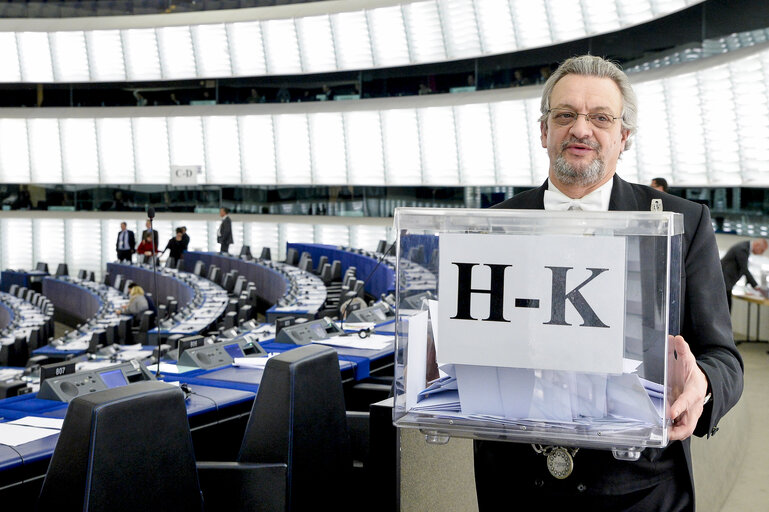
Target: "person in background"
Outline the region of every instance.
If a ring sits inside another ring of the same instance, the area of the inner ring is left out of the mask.
[[[181,226],[182,232],[183,233],[182,237],[182,241],[184,245],[183,251],[187,252],[189,248],[190,238],[188,234],[187,236],[187,230],[186,226]]]
[[[230,245],[234,242],[232,234],[231,220],[229,217],[230,209],[222,207],[224,208],[220,208],[220,216],[222,220],[218,229],[217,236],[217,242],[220,243],[220,252],[227,253]]]
[[[141,313],[149,309],[149,303],[145,295],[145,293],[142,287],[134,283],[129,285],[129,301],[127,305],[117,310],[118,314],[132,315],[137,319]]]
[[[726,290],[726,294],[729,308],[731,311],[732,303],[732,289],[739,279],[744,275],[748,284],[763,294],[766,294],[766,290],[760,287],[758,283],[749,270],[748,265],[749,254],[762,255],[766,250],[769,244],[766,239],[756,239],[738,243],[732,246],[727,252],[721,260],[721,264]]]
[[[136,251],[139,255],[143,256],[143,260],[145,263],[150,262],[152,255],[158,251],[157,246],[153,246],[152,235],[153,234],[147,233],[144,238],[139,245]]]
[[[663,192],[668,192],[668,183],[664,178],[658,177],[651,180],[650,186],[656,190]]]
[[[145,224],[147,229],[142,232],[142,240],[146,239],[146,235],[151,234],[153,238],[155,249],[157,252],[159,244],[159,236],[156,230],[152,229],[152,222],[148,219]]]
[[[118,235],[116,245],[117,257],[118,261],[126,261],[131,262],[132,256],[136,247],[135,236],[132,230],[127,230],[127,223],[122,221],[120,225],[121,229]]]
[[[174,260],[178,262],[182,258],[185,251],[185,245],[183,239],[184,232],[182,228],[178,227],[175,231],[175,237],[170,239],[169,240],[163,252],[169,251],[169,257],[174,258]]]

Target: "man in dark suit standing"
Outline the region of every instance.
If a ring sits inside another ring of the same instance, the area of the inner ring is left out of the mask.
[[[118,234],[116,245],[117,255],[118,261],[127,261],[131,263],[132,255],[135,251],[136,243],[133,231],[127,230],[127,226],[126,222],[120,222],[121,230]]]
[[[152,229],[152,222],[148,219],[145,224],[147,229],[142,232],[142,240],[144,240],[148,234],[152,234],[153,237],[154,247],[156,251],[159,251],[158,244],[159,246],[159,236],[157,230]]]
[[[752,241],[746,241],[738,243],[730,248],[721,260],[721,265],[725,283],[728,304],[730,311],[732,304],[732,288],[743,275],[745,276],[748,284],[760,291],[759,285],[748,269],[748,261],[750,253],[761,255],[767,250],[767,240],[763,239],[757,239]]]
[[[226,208],[220,208],[220,216],[222,219],[217,234],[217,242],[220,243],[220,252],[227,253],[229,246],[234,243],[232,233],[231,220],[228,215],[230,211]]]
[[[717,422],[739,400],[743,385],[743,363],[734,343],[718,260],[718,252],[707,207],[639,185],[627,183],[615,174],[620,153],[630,147],[636,127],[636,97],[626,76],[616,65],[599,57],[587,55],[566,60],[547,81],[542,94],[540,126],[542,147],[547,149],[550,162],[548,180],[541,186],[514,196],[495,207],[521,209],[650,211],[652,200],[660,200],[664,209],[684,214],[679,334],[669,339],[678,356],[674,363],[684,368],[685,379],[681,393],[668,409],[673,421],[668,430],[670,442],[664,449],[645,448],[637,461],[616,460],[610,451],[581,448],[573,456],[573,471],[565,479],[557,479],[548,471],[544,452],[555,447],[485,441],[475,441],[475,477],[480,511],[496,510],[499,503],[509,503],[522,510],[577,510],[694,511],[694,488],[691,464],[690,435],[714,435]]]

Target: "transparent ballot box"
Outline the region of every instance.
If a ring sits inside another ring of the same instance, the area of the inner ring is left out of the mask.
[[[682,215],[670,212],[559,212],[535,210],[396,208],[394,222],[397,239],[397,310],[394,425],[419,429],[434,443],[455,437],[608,449],[620,458],[635,459],[643,448],[667,445],[670,408],[682,386],[683,371],[677,365],[669,335],[679,334]]]

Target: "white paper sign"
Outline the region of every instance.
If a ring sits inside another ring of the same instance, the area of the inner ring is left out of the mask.
[[[439,330],[441,334],[438,357],[442,363],[603,373],[622,373],[624,334],[626,244],[624,237],[544,235],[496,235],[445,233],[440,235],[439,287]]]
[[[198,182],[198,176],[201,172],[201,166],[197,165],[186,166],[172,165],[171,168],[171,185],[196,185]]]

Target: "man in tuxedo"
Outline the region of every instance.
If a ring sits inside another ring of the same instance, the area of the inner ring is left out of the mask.
[[[747,283],[754,288],[761,291],[758,283],[749,270],[748,265],[748,261],[750,253],[761,255],[766,251],[768,243],[766,239],[756,239],[756,240],[740,242],[730,248],[721,260],[721,265],[725,283],[728,304],[730,311],[732,304],[732,288],[743,275],[746,277]]]
[[[227,253],[230,244],[234,243],[232,233],[231,220],[228,216],[230,212],[228,208],[220,208],[220,216],[222,219],[217,234],[217,242],[220,243],[220,252]]]
[[[681,281],[680,332],[670,340],[678,356],[674,363],[685,371],[682,391],[669,410],[673,423],[668,430],[670,441],[665,449],[645,448],[637,461],[616,460],[610,451],[581,448],[573,456],[573,471],[565,479],[556,479],[548,470],[542,448],[536,445],[483,441],[475,441],[475,475],[480,511],[496,510],[499,503],[510,503],[521,510],[694,511],[694,491],[691,462],[690,435],[714,435],[718,421],[739,400],[743,385],[743,363],[734,343],[717,248],[707,207],[639,185],[626,182],[615,173],[621,153],[631,146],[637,118],[636,98],[626,75],[614,64],[599,57],[587,55],[568,59],[549,77],[542,92],[540,125],[541,143],[549,155],[549,177],[543,185],[495,205],[500,208],[562,210],[603,210],[650,211],[652,200],[661,200],[663,209],[684,214]]]
[[[117,256],[118,261],[127,261],[131,263],[132,255],[135,251],[136,243],[133,231],[127,229],[127,223],[122,221],[120,225],[121,229],[118,235],[116,244]]]
[[[152,234],[153,238],[154,246],[156,251],[159,251],[158,244],[159,246],[159,236],[157,231],[152,228],[152,222],[148,219],[145,224],[147,229],[142,232],[142,240],[144,240],[148,234]]]

